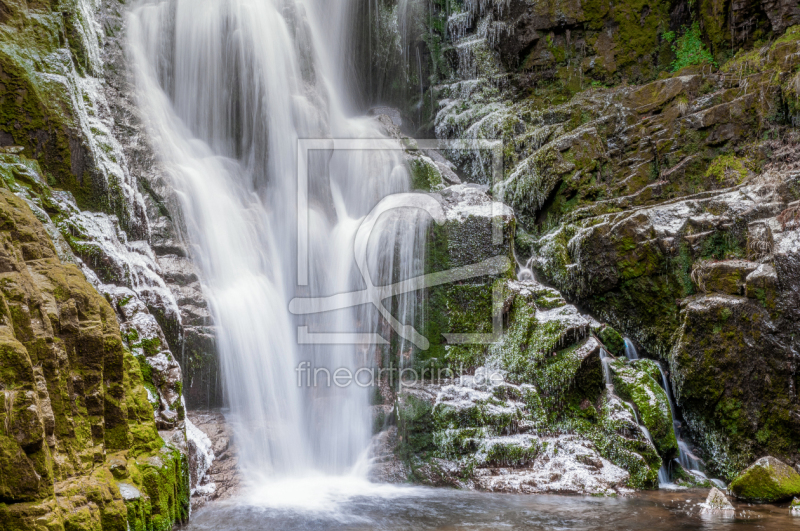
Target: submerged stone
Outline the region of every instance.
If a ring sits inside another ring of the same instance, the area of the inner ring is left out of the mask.
[[[710,513],[720,513],[733,512],[734,508],[733,506],[724,494],[718,488],[712,488],[707,498],[703,508],[703,512]]]

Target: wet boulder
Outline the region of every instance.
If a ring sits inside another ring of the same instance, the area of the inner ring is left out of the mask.
[[[773,457],[768,456],[758,460],[738,476],[729,486],[730,491],[739,499],[759,503],[770,503],[784,501],[800,494],[800,475],[792,467]]]
[[[678,445],[673,426],[673,419],[667,395],[664,389],[659,385],[660,377],[659,369],[653,360],[641,359],[629,365],[619,360],[610,364],[615,392],[621,397],[635,404],[644,425],[648,430],[659,453],[668,461],[678,455]]]
[[[726,260],[728,261],[712,262],[699,264],[695,275],[702,291],[725,293],[732,295],[741,295],[744,291],[747,277],[759,268],[759,264],[742,260]]]
[[[701,512],[715,514],[722,514],[731,513],[735,510],[733,506],[722,491],[721,491],[715,487],[710,491],[703,508]]]
[[[415,362],[438,368],[443,367],[445,362],[473,367],[478,365],[472,345],[467,345],[476,333],[488,338],[495,332],[498,312],[496,299],[503,294],[503,283],[514,274],[513,246],[515,226],[513,211],[507,206],[489,197],[484,187],[473,185],[453,185],[435,194],[442,206],[443,224],[431,224],[425,256],[425,273],[438,276],[441,280],[427,290],[424,313],[426,317],[422,332],[430,342],[429,348],[415,356]]]

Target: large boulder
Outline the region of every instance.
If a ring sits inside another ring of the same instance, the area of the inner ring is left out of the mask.
[[[435,367],[443,367],[445,363],[475,366],[475,352],[485,350],[485,345],[476,346],[468,344],[465,334],[493,334],[497,305],[494,299],[502,289],[502,282],[514,275],[513,241],[516,222],[510,207],[491,199],[484,188],[476,185],[453,185],[437,192],[444,215],[444,224],[432,224],[425,253],[425,273],[443,275],[444,283],[428,288],[421,326],[430,342],[429,350],[418,353],[415,359],[419,364],[428,364]],[[447,282],[457,271],[465,272],[458,278]]]
[[[800,495],[800,475],[792,467],[773,457],[768,456],[758,460],[743,472],[729,485],[729,489],[736,497],[747,501],[761,503],[770,503],[784,501]]]
[[[760,453],[771,453],[789,457],[794,456],[800,435],[800,408],[792,396],[795,376],[792,367],[791,338],[782,336],[780,320],[770,315],[770,311],[756,300],[724,294],[711,294],[691,297],[682,303],[681,321],[669,359],[675,399],[682,406],[686,423],[695,440],[704,449],[708,462],[730,479]]]

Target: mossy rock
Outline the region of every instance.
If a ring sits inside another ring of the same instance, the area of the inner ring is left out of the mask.
[[[3,80],[0,90],[0,144],[22,146],[26,157],[38,161],[47,176],[45,182],[71,192],[81,208],[117,215],[123,228],[131,228],[138,223],[128,203],[126,183],[117,165],[123,162],[111,146],[106,132],[97,128],[92,120],[100,111],[92,93],[78,80],[88,74],[99,75],[102,69],[99,57],[99,37],[95,32],[96,22],[87,18],[92,9],[75,0],[67,0],[59,2],[29,2],[21,9],[16,2],[6,2],[0,16],[0,76]]]
[[[759,455],[771,455],[794,460],[800,435],[800,427],[795,419],[799,407],[791,400],[792,372],[786,361],[786,352],[781,344],[773,339],[781,331],[767,309],[753,299],[720,294],[693,297],[686,300],[681,312],[682,323],[675,337],[675,344],[669,356],[670,370],[676,402],[682,407],[686,426],[695,442],[703,449],[707,467],[731,480]]]
[[[617,356],[624,354],[625,345],[623,336],[613,328],[609,326],[604,326],[597,334],[598,338],[602,341],[604,345],[609,351],[611,353]]]
[[[743,472],[729,485],[729,489],[736,497],[746,501],[761,503],[771,503],[784,501],[800,495],[800,475],[790,466],[775,458],[769,456],[760,459]]]
[[[636,367],[619,360],[611,364],[613,381],[615,390],[621,397],[634,403],[639,412],[641,421],[647,428],[659,453],[667,462],[678,455],[678,446],[673,427],[673,420],[668,398],[664,389],[658,384],[658,368],[653,360],[638,360]]]
[[[115,311],[106,299],[94,289],[74,263],[62,263],[46,229],[26,201],[5,188],[0,188],[0,314],[6,326],[0,326],[0,387],[6,395],[4,403],[12,405],[0,414],[0,422],[8,428],[0,437],[0,511],[3,530],[58,529],[121,531],[127,528],[128,510],[115,482],[115,475],[148,492],[134,528],[146,531],[165,530],[188,517],[188,458],[160,439],[139,364],[123,343]],[[0,186],[10,186],[19,181],[1,181]],[[43,183],[43,179],[34,179],[26,184]]]

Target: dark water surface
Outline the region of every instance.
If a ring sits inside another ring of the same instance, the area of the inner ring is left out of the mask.
[[[701,504],[709,492],[705,489],[647,492],[625,497],[605,498],[582,496],[536,495],[513,495],[413,487],[397,487],[377,488],[365,494],[349,492],[347,486],[323,491],[310,488],[305,493],[288,488],[262,492],[248,498],[215,503],[196,512],[186,530],[195,531],[328,530],[566,530],[800,530],[800,516],[793,517],[787,505],[759,505],[737,504],[734,515],[724,516],[703,514]],[[292,497],[296,503],[286,503]]]

